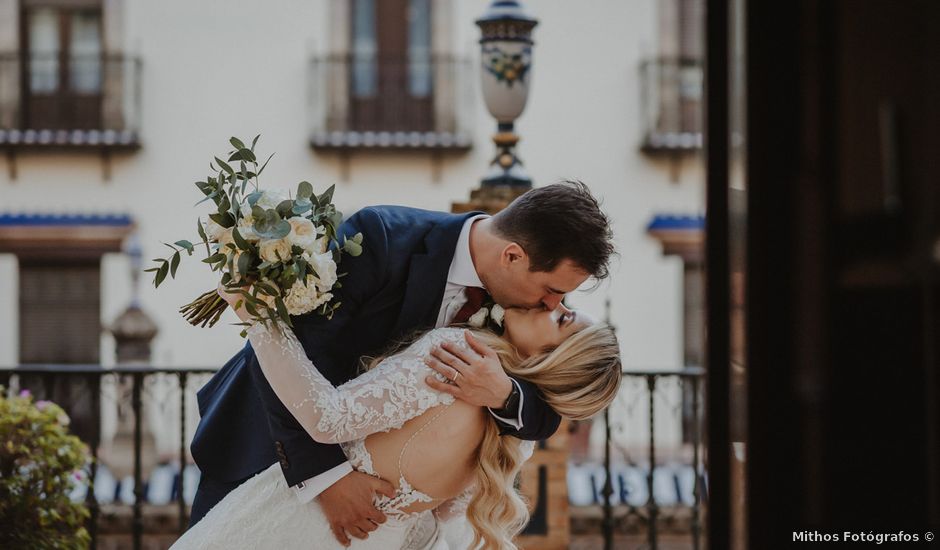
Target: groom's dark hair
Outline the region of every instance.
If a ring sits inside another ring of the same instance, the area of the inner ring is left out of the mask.
[[[599,204],[584,183],[576,180],[564,180],[558,183],[533,189],[520,196],[493,218],[495,231],[502,237],[519,244],[530,257],[530,271],[553,271],[562,260],[568,259],[599,281],[609,276],[609,259],[615,252],[609,218],[601,211]]]

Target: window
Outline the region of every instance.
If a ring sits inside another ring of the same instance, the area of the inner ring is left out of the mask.
[[[327,50],[312,60],[310,74],[310,145],[318,150],[391,149],[467,151],[472,145],[473,97],[477,74],[472,60],[455,54],[454,33],[457,0],[337,0],[329,4],[330,29]]]
[[[99,1],[86,1],[64,2],[23,0],[22,9],[22,47],[21,51],[24,88],[23,114],[24,127],[38,129],[101,129],[103,73],[102,9]]]
[[[660,9],[660,41],[658,57],[647,60],[641,65],[641,74],[644,122],[643,149],[648,152],[700,149],[702,143],[703,53],[704,0],[664,0],[658,4]]]
[[[350,102],[352,129],[359,131],[427,131],[433,128],[432,68],[430,0],[353,0],[352,5]]]

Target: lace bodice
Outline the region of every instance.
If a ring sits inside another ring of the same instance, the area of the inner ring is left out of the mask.
[[[258,323],[248,329],[247,334],[265,377],[282,402],[288,407],[305,430],[318,442],[341,444],[352,466],[362,472],[377,475],[364,440],[370,434],[401,428],[404,423],[437,406],[447,407],[454,402],[453,396],[433,390],[424,380],[429,374],[445,382],[444,377],[426,366],[423,361],[434,345],[449,341],[468,349],[462,329],[440,328],[428,332],[400,353],[387,357],[378,366],[336,388],[316,369],[293,332],[283,327],[273,329]],[[413,487],[401,472],[401,457],[408,446],[406,442],[399,455],[399,486],[395,497],[377,496],[376,506],[392,518],[403,519],[411,515],[403,511],[417,503],[428,503],[437,500]],[[419,432],[436,419],[438,413],[420,428]]]

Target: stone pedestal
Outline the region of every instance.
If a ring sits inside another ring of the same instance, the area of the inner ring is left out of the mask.
[[[452,203],[451,211],[454,213],[462,213],[474,211],[483,211],[491,214],[495,214],[510,204],[513,200],[526,192],[530,188],[517,186],[485,186],[478,189],[472,190],[470,194],[470,200],[466,202],[456,202]]]
[[[531,459],[525,464],[520,477],[520,489],[528,502],[531,515],[529,525],[516,541],[519,547],[526,550],[562,550],[568,548],[571,540],[569,505],[567,490],[567,466],[569,451],[568,421],[564,419],[555,434],[547,440],[539,444]]]
[[[151,356],[151,342],[158,332],[158,327],[140,307],[135,305],[130,305],[115,321],[110,329],[116,343],[116,359],[119,364],[137,363],[144,364],[149,363]]]

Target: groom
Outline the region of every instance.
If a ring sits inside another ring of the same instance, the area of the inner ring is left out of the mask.
[[[502,306],[552,309],[590,277],[604,279],[613,246],[608,220],[584,183],[564,182],[530,190],[493,217],[478,212],[456,215],[396,206],[365,207],[345,221],[339,231],[343,235],[364,234],[363,253],[358,257],[344,256],[339,270],[347,272],[333,298],[341,304],[331,320],[313,313],[293,318],[294,330],[313,364],[336,386],[355,377],[360,356],[374,356],[416,331],[463,322],[480,308],[483,289]],[[317,498],[339,542],[349,544],[349,535],[363,539],[386,519],[372,504],[375,493],[395,495],[391,483],[352,470],[339,445],[317,443],[307,434],[270,388],[248,343],[197,393],[201,419],[190,448],[202,475],[192,508],[191,525],[197,522],[230,491],[255,474],[279,461],[285,479],[303,503]],[[561,420],[530,383],[508,377],[492,354],[484,353],[473,370],[465,370],[453,386],[443,385],[443,389],[474,405],[488,407],[506,435],[537,441],[553,435]]]

